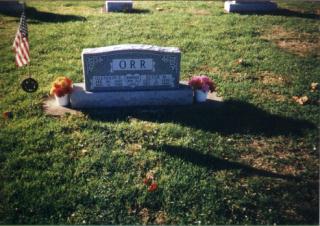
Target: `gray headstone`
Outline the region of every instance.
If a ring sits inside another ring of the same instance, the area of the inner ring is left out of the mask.
[[[233,1],[226,1],[224,5],[224,8],[226,12],[240,12],[238,13],[245,12],[265,12],[276,11],[278,8],[276,3],[272,2],[269,0],[237,0]]]
[[[172,47],[161,47],[148,45],[130,44],[124,44],[122,45],[118,45],[105,47],[86,49],[83,50],[82,55],[83,70],[85,83],[85,90],[94,92],[99,91],[112,91],[135,90],[165,90],[178,88],[179,84],[180,64],[181,54],[178,48]]]
[[[21,12],[23,9],[23,4],[22,4],[17,0],[3,0],[5,1],[0,0],[0,13],[1,11],[4,12]]]
[[[106,12],[128,12],[132,11],[133,6],[133,2],[130,0],[108,0],[106,1],[105,2],[105,6]]]

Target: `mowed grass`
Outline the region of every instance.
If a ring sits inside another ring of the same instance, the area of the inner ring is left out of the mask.
[[[39,81],[40,89],[34,94],[25,94],[20,87],[20,83],[29,70],[15,68],[13,55],[10,48],[18,26],[19,16],[2,13],[0,17],[0,104],[0,112],[11,111],[14,118],[7,120],[1,118],[0,131],[0,223],[7,224],[238,224],[318,224],[319,154],[318,126],[319,122],[319,91],[310,92],[310,83],[319,81],[320,70],[319,43],[319,4],[282,1],[279,5],[288,9],[277,15],[254,15],[224,14],[222,2],[134,2],[135,13],[101,13],[102,1],[44,1],[29,1],[27,12],[31,53],[30,74]],[[68,76],[75,82],[83,81],[81,61],[82,48],[98,47],[123,43],[138,43],[180,47],[182,53],[181,78],[186,80],[193,75],[205,74],[214,79],[218,87],[218,93],[226,102],[218,108],[162,108],[155,110],[151,108],[84,111],[80,114],[57,117],[46,116],[42,109],[43,99],[47,97],[52,81],[61,74]],[[147,174],[153,174],[159,188],[151,193],[143,182]],[[309,102],[302,106],[292,100],[292,96],[308,96]],[[240,58],[244,63],[237,63]]]

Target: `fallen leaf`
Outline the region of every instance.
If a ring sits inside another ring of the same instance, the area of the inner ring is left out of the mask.
[[[311,92],[314,92],[318,90],[318,83],[314,82],[312,83],[311,84]]]
[[[296,101],[300,98],[298,96],[294,96],[291,98],[295,101]]]
[[[87,154],[88,152],[88,150],[84,149],[82,150],[81,151],[81,155],[83,156]]]
[[[241,58],[239,59],[238,59],[236,63],[239,65],[243,64],[244,62],[245,61]]]
[[[309,99],[307,96],[297,97],[299,96],[293,96],[292,98],[293,100],[301,105],[304,105],[308,103]]]
[[[139,217],[140,216],[143,223],[146,224],[148,223],[150,217],[149,214],[149,210],[147,208],[143,208],[139,213]]]
[[[157,224],[162,224],[160,225],[166,224],[167,218],[166,213],[162,211],[158,211],[160,212],[157,212],[155,220],[156,225]]]
[[[135,153],[139,152],[142,148],[142,145],[136,143],[128,145],[128,151],[131,153]]]
[[[9,119],[13,117],[13,113],[9,111],[5,111],[7,112],[3,112],[3,118],[5,119]]]

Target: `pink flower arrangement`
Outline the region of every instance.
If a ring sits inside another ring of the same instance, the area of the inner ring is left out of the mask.
[[[203,75],[199,75],[201,76],[194,76],[189,80],[188,84],[195,90],[202,90],[204,92],[211,92],[215,91],[215,85],[213,81],[208,77]]]

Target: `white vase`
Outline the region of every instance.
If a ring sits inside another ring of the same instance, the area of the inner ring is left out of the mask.
[[[59,97],[55,95],[55,97],[56,101],[59,106],[65,106],[69,105],[69,94],[67,94],[61,97]]]
[[[205,92],[201,90],[195,90],[195,98],[196,102],[205,102],[207,98],[208,92]]]

